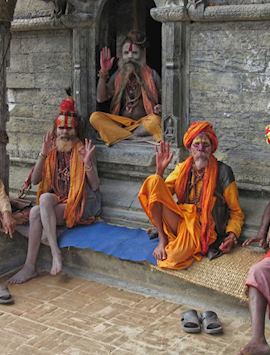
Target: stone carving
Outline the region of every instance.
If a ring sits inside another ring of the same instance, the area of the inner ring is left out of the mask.
[[[165,5],[166,6],[185,6],[185,0],[166,0]]]
[[[204,9],[207,5],[208,1],[206,0],[189,0],[187,7],[190,8],[190,7],[194,7],[194,9],[200,9],[201,11],[202,7],[204,11]]]
[[[87,0],[41,0],[47,3],[52,2],[54,5],[54,10],[52,16],[52,18],[59,18],[64,15],[75,14],[89,14],[93,12],[93,4],[90,2],[85,1]]]
[[[164,137],[165,141],[167,141],[173,144],[174,143],[176,142],[176,135],[177,121],[176,117],[170,115],[164,119]]]

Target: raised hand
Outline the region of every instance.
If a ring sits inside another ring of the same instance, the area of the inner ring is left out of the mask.
[[[43,138],[42,148],[41,149],[41,153],[46,157],[49,153],[53,147],[54,146],[54,142],[53,135],[51,132],[48,132]]]
[[[88,169],[92,168],[92,164],[95,153],[95,146],[92,142],[91,140],[85,139],[85,144],[79,149],[79,153],[85,165],[85,168]]]
[[[113,65],[113,60],[114,62],[115,57],[111,57],[111,53],[110,48],[106,47],[105,47],[101,49],[100,56],[100,63],[101,71],[106,72],[110,71]]]
[[[163,176],[163,174],[165,170],[171,161],[173,156],[173,152],[170,151],[170,146],[168,142],[161,141],[159,146],[160,147],[156,146],[156,174]]]

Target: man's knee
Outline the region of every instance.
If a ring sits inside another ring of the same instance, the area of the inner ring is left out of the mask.
[[[30,224],[34,222],[35,221],[40,220],[40,208],[39,206],[35,206],[31,208],[29,216],[29,220]]]
[[[100,112],[93,112],[90,116],[89,120],[91,125],[94,127],[96,126],[96,124],[100,119]]]
[[[251,267],[248,273],[248,279],[253,279],[258,280],[259,278],[263,278],[266,273],[266,276],[269,272],[270,268],[270,258],[266,258],[257,263],[252,266]]]
[[[57,200],[56,202],[57,197],[54,194],[50,193],[43,193],[40,197],[39,204],[40,202],[40,208],[53,208],[56,204]]]

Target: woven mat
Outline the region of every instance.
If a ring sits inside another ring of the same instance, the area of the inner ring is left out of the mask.
[[[155,269],[182,279],[197,285],[201,286],[235,297],[245,303],[248,299],[246,293],[245,280],[250,266],[262,259],[264,253],[253,249],[237,247],[231,253],[210,261],[206,258],[203,258],[201,262],[194,262],[192,266],[186,270],[172,270],[162,269],[156,266],[151,266],[151,268]]]

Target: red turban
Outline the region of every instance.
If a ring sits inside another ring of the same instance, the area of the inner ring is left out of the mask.
[[[58,117],[55,119],[55,123],[56,127],[67,128],[75,128],[78,126],[77,115],[75,107],[75,103],[74,99],[70,96],[67,97],[67,98],[62,101],[59,107],[60,112]]]
[[[199,134],[204,133],[208,136],[212,144],[212,153],[215,152],[218,146],[218,140],[213,128],[212,124],[207,121],[194,121],[190,126],[184,136],[183,141],[184,145],[188,150],[191,146],[192,142]]]

